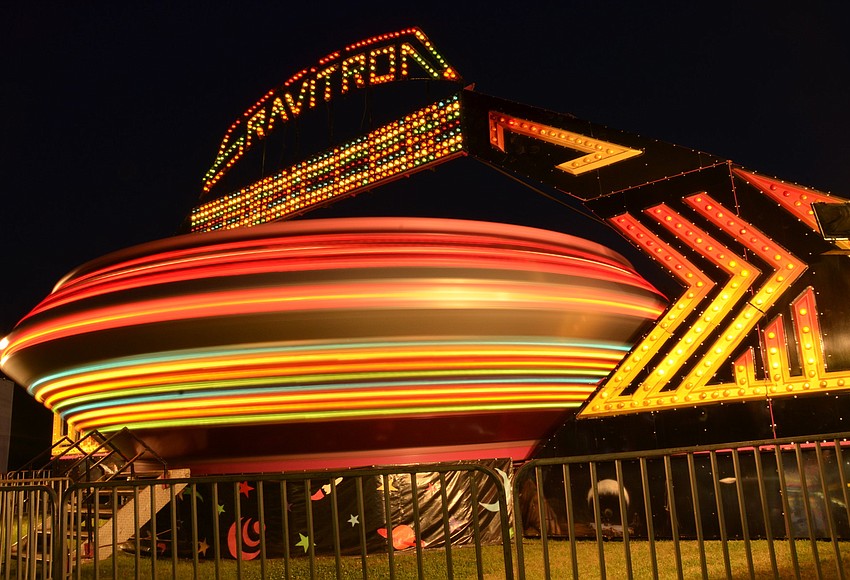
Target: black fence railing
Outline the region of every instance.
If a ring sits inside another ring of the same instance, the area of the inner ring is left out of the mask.
[[[116,480],[72,484],[50,501],[60,507],[49,527],[58,531],[52,545],[33,543],[38,520],[17,529],[13,544],[31,550],[28,556],[3,560],[5,573],[18,578],[32,561],[51,561],[51,573],[40,577],[58,577],[60,569],[69,578],[231,578],[254,577],[315,578],[370,576],[397,578],[445,576],[452,577],[515,577],[511,544],[512,504],[508,498],[511,463],[507,460],[489,462],[402,466],[355,470],[121,481]],[[22,484],[14,488],[17,493],[35,493],[36,488]]]
[[[53,578],[61,575],[55,573],[56,554],[55,549],[64,543],[54,535],[59,515],[58,509],[60,493],[71,483],[67,479],[42,477],[28,478],[21,477],[8,481],[0,480],[0,578],[8,579]]]
[[[72,483],[65,479],[21,479],[0,481],[0,578],[349,578],[481,578],[760,577],[843,578],[850,567],[849,434],[834,434],[813,439],[790,439],[634,453],[532,460],[513,473],[510,460],[387,467],[369,469],[207,477],[177,477]]]
[[[842,541],[850,539],[850,503],[848,499],[848,434],[836,434],[816,438],[773,440],[622,454],[530,460],[515,475],[517,535],[526,539],[516,545],[519,570],[528,570],[531,565],[526,551],[530,538],[540,538],[533,556],[535,570],[548,579],[555,568],[568,570],[572,577],[632,577],[639,563],[643,575],[658,579],[660,571],[674,572],[677,577],[750,577],[844,578],[844,568],[850,564],[850,548]]]

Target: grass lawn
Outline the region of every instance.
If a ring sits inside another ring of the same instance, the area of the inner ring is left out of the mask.
[[[236,578],[238,572],[245,579],[262,579],[260,561],[243,562],[239,571],[234,560],[221,560],[217,575],[214,561],[201,561],[195,571],[192,561],[178,561],[177,578]],[[571,578],[570,550],[568,541],[550,541],[549,546],[550,571],[554,578]],[[452,551],[452,570],[454,579],[478,578],[475,552],[472,547],[454,547]],[[591,541],[577,542],[579,578],[600,578],[597,543]],[[632,572],[635,578],[652,578],[652,568],[648,542],[633,540],[630,544]],[[622,542],[606,542],[604,546],[607,578],[626,578],[626,563]],[[449,577],[445,550],[427,550],[423,552],[422,577],[431,580]],[[544,579],[542,543],[538,540],[525,540],[524,545],[526,579]],[[485,546],[482,550],[481,566],[484,578],[493,580],[505,577],[501,546]],[[680,546],[684,578],[701,578],[699,547],[695,541],[681,541]],[[660,578],[677,578],[674,545],[669,541],[657,541],[656,550]],[[726,576],[722,545],[718,540],[705,543],[708,578],[721,578]],[[773,577],[767,541],[751,541],[755,578]],[[418,578],[416,553],[407,551],[394,553],[394,578],[401,580]],[[733,578],[749,578],[744,542],[731,540],[728,544]],[[798,541],[796,547],[802,578],[817,577],[810,541]],[[823,578],[838,578],[833,546],[828,542],[817,542]],[[390,575],[387,554],[374,554],[367,557],[368,579],[389,579]],[[780,577],[794,577],[788,541],[776,541],[774,547]],[[321,556],[314,561],[314,577],[322,580],[337,577],[336,563],[333,557]],[[363,578],[360,556],[342,557],[339,578]],[[311,579],[310,561],[306,558],[292,558],[289,567],[289,578]],[[134,557],[123,553],[117,556],[117,578],[134,578]],[[266,561],[266,578],[284,578],[284,561],[277,559]],[[173,578],[171,560],[157,560],[156,578]],[[100,563],[100,578],[113,578],[113,564],[111,559]],[[140,578],[151,578],[151,561],[143,557],[140,561]],[[843,567],[850,570],[850,545],[841,543]],[[81,578],[94,578],[94,564],[84,564],[78,572]]]

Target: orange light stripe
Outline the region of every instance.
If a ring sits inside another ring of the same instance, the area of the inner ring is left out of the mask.
[[[447,400],[476,394],[476,400],[507,396],[516,397],[525,394],[532,396],[550,396],[559,397],[565,393],[586,392],[593,390],[594,385],[565,383],[556,386],[535,384],[523,386],[515,384],[501,384],[477,386],[462,383],[451,388],[444,385],[398,388],[386,387],[343,390],[301,392],[279,391],[247,396],[237,394],[180,400],[147,402],[120,406],[121,414],[151,411],[165,414],[172,408],[178,412],[190,410],[211,409],[227,414],[235,407],[259,404],[266,406],[305,408],[314,409],[321,405],[336,405],[340,404],[369,406],[375,402],[383,402],[391,400],[403,400],[408,397],[418,398],[426,396],[432,399]],[[113,414],[111,407],[86,411],[77,416],[87,417],[106,416]]]
[[[425,406],[450,406],[465,403],[473,403],[481,406],[510,403],[532,403],[549,402],[553,403],[582,402],[595,386],[590,385],[585,389],[559,393],[543,394],[516,393],[495,396],[481,397],[472,396],[468,393],[452,396],[379,396],[373,401],[332,401],[312,402],[299,404],[270,401],[264,403],[245,401],[238,404],[228,401],[226,407],[218,408],[222,403],[221,398],[211,401],[202,406],[187,407],[183,405],[172,409],[160,407],[155,409],[137,409],[131,410],[121,407],[111,409],[106,413],[83,413],[79,415],[70,414],[66,419],[78,428],[98,428],[94,425],[109,425],[105,420],[111,417],[119,418],[122,423],[131,424],[139,421],[156,419],[161,420],[200,419],[208,416],[207,409],[215,408],[215,417],[273,413],[283,414],[310,411],[319,412],[364,410],[401,409]],[[101,419],[100,424],[95,421]]]
[[[583,374],[608,373],[621,357],[610,357],[609,362],[596,362],[572,359],[546,361],[534,360],[523,361],[522,365],[516,361],[485,360],[481,361],[460,361],[452,363],[431,361],[380,367],[368,364],[339,366],[310,367],[295,369],[282,367],[267,369],[241,368],[220,370],[216,372],[200,372],[156,375],[142,374],[143,369],[139,369],[141,376],[133,376],[124,380],[110,381],[88,376],[81,377],[85,382],[75,384],[72,380],[51,383],[39,388],[35,393],[37,399],[52,407],[61,401],[93,393],[106,393],[128,388],[140,388],[183,383],[199,383],[199,388],[215,388],[214,383],[262,378],[286,380],[296,375],[304,379],[293,384],[308,386],[313,383],[348,381],[356,381],[360,375],[365,379],[378,376],[401,378],[428,371],[461,372],[471,373],[479,369],[492,370],[499,375],[507,371],[519,374],[553,375],[572,370]],[[202,384],[207,383],[212,386],[206,387]],[[488,376],[487,372],[480,376]]]
[[[367,244],[360,239],[342,244],[342,240],[334,240],[333,246],[325,240],[326,247],[252,247],[239,251],[221,249],[211,255],[208,251],[196,256],[180,253],[178,258],[163,253],[158,259],[146,259],[141,263],[127,262],[63,283],[47,300],[86,288],[112,282],[133,280],[136,286],[139,279],[154,279],[159,275],[172,274],[173,281],[196,279],[214,276],[261,272],[267,273],[271,264],[275,265],[274,271],[306,271],[358,267],[405,267],[410,257],[425,259],[425,265],[475,265],[485,269],[494,265],[509,265],[515,270],[539,272],[544,265],[553,273],[591,277],[588,271],[608,274],[600,279],[646,288],[650,285],[619,264],[604,261],[597,255],[581,252],[565,255],[566,248],[552,248],[538,249],[530,244],[520,246],[495,248],[470,244],[468,239],[459,236],[452,240],[441,240],[440,245],[424,240],[414,243],[404,238],[396,241],[369,238]],[[276,242],[283,244],[303,243],[301,239],[292,240],[284,238]],[[484,240],[497,245],[500,239]]]
[[[389,374],[396,376],[425,370],[468,371],[482,369],[498,371],[515,369],[519,372],[540,371],[561,371],[571,369],[586,371],[607,371],[622,358],[622,352],[613,350],[596,352],[590,351],[576,352],[570,349],[552,349],[543,356],[516,355],[516,350],[496,349],[475,357],[475,352],[455,351],[439,352],[451,347],[445,347],[413,353],[408,352],[371,354],[376,358],[369,360],[369,351],[352,356],[336,352],[327,357],[336,359],[333,363],[319,364],[312,362],[316,357],[300,357],[278,356],[248,363],[245,359],[231,359],[224,361],[194,360],[175,365],[145,365],[106,371],[93,372],[48,383],[36,391],[39,399],[47,400],[52,392],[61,391],[63,399],[95,391],[109,391],[144,385],[155,386],[174,383],[202,381],[223,381],[247,378],[304,376],[304,382],[314,381],[325,375]]]
[[[607,296],[603,298],[553,295],[540,292],[529,292],[526,288],[529,284],[509,286],[503,284],[468,284],[461,290],[454,291],[445,287],[427,288],[420,283],[410,284],[347,284],[347,292],[328,292],[329,288],[322,286],[302,286],[285,290],[281,288],[244,290],[160,299],[95,310],[80,314],[65,316],[51,324],[45,323],[39,324],[15,336],[3,354],[7,356],[26,346],[81,333],[115,328],[132,324],[141,324],[198,318],[210,315],[217,316],[318,309],[339,308],[381,308],[391,301],[395,308],[436,306],[441,309],[474,306],[478,309],[505,304],[498,295],[511,294],[511,306],[517,309],[574,306],[603,308],[606,313],[644,317],[649,316],[656,318],[663,310],[658,306],[624,302],[628,295],[592,288],[593,294]]]

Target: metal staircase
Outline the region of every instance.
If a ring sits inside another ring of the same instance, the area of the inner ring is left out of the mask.
[[[21,469],[8,474],[0,483],[3,500],[1,504],[3,526],[22,531],[0,550],[0,564],[16,567],[18,577],[58,577],[54,560],[63,554],[69,567],[86,560],[103,560],[112,555],[114,548],[131,537],[171,500],[174,492],[152,484],[152,480],[189,477],[189,470],[168,470],[166,462],[126,428],[107,437],[94,430],[78,440],[64,437]],[[6,526],[7,521],[13,524],[17,518],[18,526]],[[173,489],[178,493],[185,487],[179,485]],[[45,457],[49,457],[46,463],[36,468]]]

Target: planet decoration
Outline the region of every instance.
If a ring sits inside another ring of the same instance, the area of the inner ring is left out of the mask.
[[[78,431],[108,434],[127,427],[171,464],[191,467],[194,473],[357,466],[370,464],[500,457],[527,458],[539,441],[565,422],[627,353],[642,329],[662,313],[667,301],[616,252],[577,237],[529,227],[471,221],[422,218],[349,218],[291,221],[218,232],[189,234],[140,245],[99,258],[72,271],[2,342],[2,370]]]

